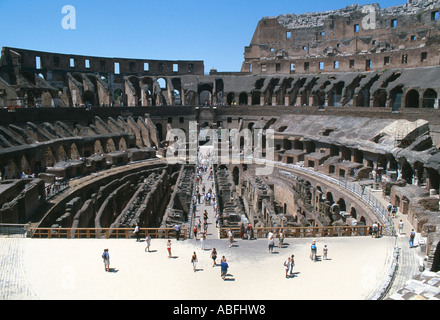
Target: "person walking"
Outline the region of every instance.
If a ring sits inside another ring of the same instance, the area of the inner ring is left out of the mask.
[[[244,225],[245,224],[241,223],[240,230],[240,238],[243,240],[244,239],[245,229]]]
[[[311,248],[311,252],[310,256],[311,260],[316,261],[316,258],[317,248],[315,239],[312,243]]]
[[[149,234],[148,233],[145,240],[147,245],[146,246],[145,251],[148,252],[146,251],[150,252],[151,238]]]
[[[323,250],[323,260],[327,260],[328,249],[327,245],[324,245]]]
[[[194,234],[194,239],[197,240],[197,234],[198,230],[197,226],[194,226],[193,232]]]
[[[411,232],[410,233],[409,243],[411,249],[412,248],[414,247],[414,241],[416,234],[413,228]]]
[[[140,242],[140,233],[138,223],[137,225],[136,223],[135,228],[133,232],[136,238],[137,243],[139,240]]]
[[[227,259],[223,257],[221,264],[221,276],[223,280],[225,280],[229,266],[226,260]]]
[[[400,236],[401,235],[403,234],[403,230],[404,224],[402,220],[400,220],[398,226]]]
[[[233,235],[231,227],[228,232],[229,246],[229,248],[232,247],[233,241],[234,241],[233,239]]]
[[[105,268],[105,270],[107,273],[110,269],[109,270],[110,260],[109,253],[109,249],[104,249],[104,251],[102,255],[103,260]]]
[[[252,225],[249,221],[249,223],[247,227],[247,234],[248,240],[251,240],[252,238]]]
[[[215,267],[217,265],[216,263],[217,253],[216,248],[213,248],[212,252],[211,253],[211,257],[213,261],[213,266],[211,267]]]
[[[178,223],[173,227],[175,229],[176,233],[176,240],[178,241],[180,237],[181,227]]]
[[[193,265],[193,271],[196,272],[196,268],[198,260],[197,257],[196,252],[193,252],[193,254],[191,258],[191,262]]]
[[[171,258],[171,247],[172,243],[171,245],[171,240],[169,239],[167,243],[168,258]]]
[[[273,249],[275,244],[274,236],[272,232],[269,233],[268,242],[268,251],[269,253],[273,253]]]
[[[294,256],[292,253],[290,260],[290,275],[294,274],[293,273],[293,269],[295,265],[294,260]]]
[[[201,249],[204,250],[206,249],[205,244],[206,237],[205,233],[202,233],[201,236],[200,240],[201,242]]]
[[[281,228],[279,232],[279,242],[278,247],[281,248],[283,247],[284,241],[284,230]]]
[[[285,277],[286,278],[290,277],[289,276],[288,273],[290,269],[291,265],[291,259],[289,256],[286,261],[284,261]]]

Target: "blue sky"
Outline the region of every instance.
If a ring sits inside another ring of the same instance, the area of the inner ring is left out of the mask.
[[[340,9],[352,4],[366,4],[378,2],[382,8],[403,4],[406,0],[365,1],[361,0],[319,0],[309,1],[287,0],[255,0],[251,1],[233,0],[218,1],[206,0],[104,0],[0,0],[0,45],[35,50],[71,54],[108,57],[173,60],[205,60],[205,73],[214,67],[219,71],[240,71],[245,46],[249,45],[258,22],[263,17],[289,13],[301,13]],[[67,5],[73,5],[76,11],[76,30],[64,30],[61,23],[66,14],[62,14],[62,8]]]

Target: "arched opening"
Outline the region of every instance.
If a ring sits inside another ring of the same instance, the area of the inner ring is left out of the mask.
[[[337,203],[339,207],[341,213],[343,210],[345,213],[346,209],[346,204],[344,199],[342,198],[340,198]]]
[[[104,152],[104,150],[100,141],[101,140],[96,140],[94,143],[94,153],[97,154],[103,154]]]
[[[46,149],[45,156],[46,167],[51,167],[55,166],[56,162],[56,160],[52,151],[49,147]]]
[[[342,82],[338,82],[335,86],[334,84],[333,93],[332,91],[333,95],[332,99],[333,101],[328,105],[339,106],[340,106],[340,102],[342,98],[342,93],[345,83],[341,81]]]
[[[95,95],[92,91],[88,90],[85,90],[83,94],[83,101],[86,106],[94,106],[95,104]]]
[[[355,208],[353,207],[351,207],[350,212],[350,216],[355,219],[357,219],[357,212]]]
[[[5,179],[18,179],[20,175],[19,169],[14,161],[11,161],[8,166],[5,167]]]
[[[252,94],[252,105],[260,105],[260,98],[261,94],[260,91],[253,91]]]
[[[206,90],[202,90],[199,95],[199,99],[200,105],[202,105],[206,106],[211,105],[211,99],[212,95],[210,91]]]
[[[165,90],[167,87],[167,83],[165,79],[164,78],[161,78],[157,79],[157,81],[158,82],[161,89]]]
[[[108,139],[106,142],[105,152],[108,153],[116,151],[115,143],[114,143],[113,139]]]
[[[376,91],[373,96],[373,107],[386,107],[387,93],[385,89],[380,89]]]
[[[210,105],[212,104],[213,84],[211,83],[201,83],[203,84],[199,84],[198,88],[199,100],[200,105]]]
[[[125,139],[126,138],[122,138],[119,140],[118,149],[118,150],[122,151],[126,151],[127,149],[127,143]]]
[[[363,159],[364,157],[363,152],[357,149],[355,149],[354,152],[354,161],[361,164],[363,163]]]
[[[334,199],[332,194],[331,192],[327,192],[326,197],[326,199],[329,203],[331,206],[334,202]]]
[[[64,146],[60,145],[58,148],[57,157],[58,161],[65,161],[69,159],[69,158],[64,148]]]
[[[185,104],[188,105],[195,105],[196,99],[196,93],[193,91],[188,91],[185,95]]]
[[[25,155],[24,154],[21,158],[20,165],[22,172],[26,172],[24,173],[29,174],[31,173],[31,167]]]
[[[400,110],[402,103],[402,99],[403,93],[402,86],[399,86],[391,90],[390,95],[390,99],[391,107],[393,111],[397,111]]]
[[[350,161],[351,159],[351,150],[348,148],[344,146],[341,146],[340,151],[341,149],[341,156],[343,160]]]
[[[406,161],[405,161],[402,166],[402,179],[404,179],[408,184],[412,184],[413,174],[414,174],[410,164]]]
[[[407,93],[406,98],[406,107],[409,108],[418,108],[419,106],[419,95],[418,91],[414,90],[411,90]]]
[[[227,98],[227,105],[234,105],[235,103],[235,94],[231,92],[232,93],[228,93]]]
[[[113,101],[114,105],[119,106],[121,106],[123,104],[124,98],[123,91],[120,89],[115,89],[113,92]]]
[[[175,105],[181,105],[182,103],[181,96],[179,91],[175,89],[173,92],[174,102]]]
[[[423,99],[423,108],[434,108],[436,103],[437,97],[437,92],[432,89],[428,89],[424,92]]]
[[[247,93],[243,92],[241,94],[240,92],[239,99],[239,105],[248,105],[248,97]]]
[[[80,158],[80,155],[77,147],[75,143],[72,143],[70,147],[70,158],[72,159],[76,159]]]

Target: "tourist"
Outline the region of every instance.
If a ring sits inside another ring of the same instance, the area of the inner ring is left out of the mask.
[[[372,237],[375,238],[377,237],[378,227],[378,226],[377,222],[374,222],[372,226]]]
[[[198,260],[197,257],[196,252],[193,252],[193,254],[191,258],[191,262],[193,265],[193,271],[196,272],[196,268]]]
[[[291,263],[291,259],[289,256],[286,261],[284,263],[285,272],[285,276],[286,278],[290,277],[288,276],[288,272],[290,269]]]
[[[295,265],[294,262],[294,256],[292,253],[290,261],[290,275],[294,274],[293,273],[293,269]]]
[[[273,249],[275,244],[274,236],[272,232],[269,233],[268,246],[268,251],[269,253],[273,253]]]
[[[218,211],[216,211],[216,216],[215,214],[216,220],[216,227],[219,227],[220,217],[220,213],[219,215]]]
[[[416,234],[413,228],[412,231],[410,233],[410,237],[409,242],[410,248],[413,248],[414,246],[414,241]]]
[[[137,223],[135,226],[135,228],[133,232],[136,238],[137,243],[139,240],[140,242],[140,236],[139,227]]]
[[[232,247],[233,241],[234,243],[233,237],[233,233],[231,227],[228,231],[229,247],[229,248]]]
[[[169,239],[167,243],[168,258],[171,258],[171,247],[172,243],[171,245],[171,240]]]
[[[205,233],[202,233],[201,236],[200,240],[201,242],[201,249],[203,250],[207,249],[205,247],[205,243],[206,237]]]
[[[102,255],[103,260],[105,268],[105,271],[109,272],[107,271],[111,270],[109,268],[110,260],[109,255],[109,251],[108,249],[104,249],[104,251]]]
[[[401,235],[403,234],[403,230],[404,224],[402,220],[400,220],[398,226],[400,236]]]
[[[176,240],[178,241],[180,237],[181,227],[178,223],[173,227],[175,229],[176,233]]]
[[[226,263],[226,259],[223,255],[223,258],[221,264],[221,276],[223,280],[225,280],[225,276],[226,277],[229,266],[227,262]]]
[[[311,248],[311,252],[310,256],[311,260],[316,261],[316,258],[317,248],[315,239],[312,243]]]
[[[148,252],[146,251],[150,252],[150,250],[151,238],[149,234],[148,233],[145,240],[147,245],[146,246],[145,251]]]
[[[197,233],[198,229],[197,226],[194,226],[193,232],[194,234],[194,239],[197,240]]]
[[[252,225],[249,221],[249,223],[247,227],[247,232],[248,240],[251,240],[252,238]]]
[[[327,260],[328,249],[327,245],[324,245],[323,252],[323,260]]]
[[[284,239],[284,230],[281,228],[279,232],[279,242],[278,247],[281,248],[283,247]]]
[[[213,267],[217,265],[216,263],[217,253],[216,248],[213,248],[212,252],[211,253],[211,257],[213,261]]]
[[[244,239],[245,229],[244,225],[245,224],[241,223],[240,230],[240,236],[242,240]]]
[[[393,206],[392,212],[392,216],[395,217],[396,217],[398,209],[397,210],[397,206]]]

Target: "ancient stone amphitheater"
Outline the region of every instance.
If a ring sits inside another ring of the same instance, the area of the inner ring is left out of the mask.
[[[178,222],[189,228],[192,222],[191,200],[194,195],[195,164],[188,160],[197,147],[191,144],[202,132],[210,134],[211,140],[199,143],[227,142],[215,134],[229,134],[232,130],[258,132],[262,135],[262,158],[275,167],[271,175],[256,175],[262,164],[242,156],[240,160],[214,165],[216,180],[215,189],[224,226],[237,227],[244,218],[256,227],[269,228],[294,227],[369,226],[378,221],[386,234],[394,235],[395,229],[385,203],[368,203],[371,191],[382,190],[383,201],[399,208],[423,240],[428,268],[436,272],[440,269],[439,228],[440,141],[439,78],[439,1],[410,1],[398,7],[382,9],[377,5],[349,7],[330,12],[262,18],[249,47],[245,47],[245,59],[241,72],[220,72],[213,70],[207,75],[202,61],[166,61],[79,56],[3,47],[0,63],[0,215],[2,223],[30,225],[39,228],[81,228],[131,228],[137,223],[143,228],[169,228]],[[170,150],[177,151],[172,155],[182,155],[176,148],[176,135],[169,132],[184,132],[184,141],[177,139],[185,151],[179,161],[170,161]],[[364,18],[372,9],[376,10],[377,28],[365,28]],[[248,141],[243,134],[237,145],[242,150]],[[222,145],[222,152],[227,155],[233,151],[231,145]],[[250,153],[255,151],[252,139]]]

